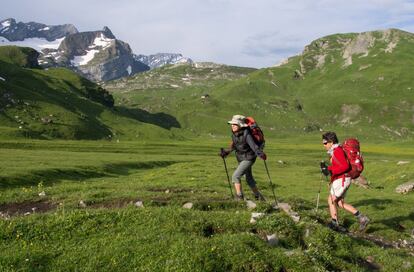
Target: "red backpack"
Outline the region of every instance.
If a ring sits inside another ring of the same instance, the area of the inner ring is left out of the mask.
[[[349,138],[344,141],[341,145],[343,149],[350,164],[350,169],[348,173],[351,178],[353,179],[358,178],[364,169],[363,160],[362,153],[361,155],[360,148],[360,144],[358,140],[354,138]]]
[[[264,149],[265,141],[263,132],[256,122],[253,117],[247,117],[246,116],[245,121],[249,128],[253,137],[253,138],[260,149],[262,150]]]

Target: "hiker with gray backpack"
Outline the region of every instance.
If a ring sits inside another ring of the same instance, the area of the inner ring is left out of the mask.
[[[244,200],[244,196],[241,183],[241,179],[244,174],[246,176],[246,180],[253,193],[256,200],[264,200],[264,198],[258,189],[252,171],[252,167],[258,157],[263,160],[267,160],[266,155],[262,150],[264,146],[264,139],[261,131],[255,130],[255,126],[249,126],[249,120],[250,122],[254,119],[249,119],[242,115],[234,115],[228,123],[231,125],[232,137],[232,142],[230,148],[226,149],[222,148],[219,154],[223,159],[227,156],[233,151],[235,151],[238,165],[232,176],[232,182],[236,191],[236,200]],[[262,142],[260,142],[260,137],[263,137]],[[227,173],[227,168],[225,163],[226,171]],[[261,136],[257,135],[261,133]]]
[[[328,197],[328,204],[331,217],[331,221],[328,226],[333,229],[339,231],[346,230],[338,224],[338,206],[353,214],[359,220],[359,230],[363,232],[370,220],[353,206],[345,202],[345,195],[351,184],[351,179],[357,178],[363,170],[363,160],[359,150],[360,149],[358,140],[354,139],[348,139],[340,146],[337,136],[335,132],[327,132],[322,135],[322,142],[330,157],[330,161],[331,165],[327,166],[325,162],[321,162],[320,167],[322,172],[326,177],[331,176],[330,183],[330,193]]]

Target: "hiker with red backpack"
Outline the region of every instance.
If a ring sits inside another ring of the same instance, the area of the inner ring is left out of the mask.
[[[252,171],[252,167],[255,162],[257,157],[261,158],[262,160],[266,160],[266,155],[262,149],[264,144],[257,141],[254,137],[260,138],[260,136],[254,136],[253,133],[258,133],[258,131],[253,131],[255,125],[249,126],[247,122],[250,120],[242,115],[234,115],[228,123],[231,125],[232,137],[232,142],[230,148],[226,149],[221,149],[220,155],[223,159],[233,151],[235,151],[238,165],[232,176],[232,181],[236,191],[236,200],[244,200],[244,195],[242,190],[241,179],[244,174],[246,176],[246,180],[253,193],[256,200],[264,200],[264,198],[258,189]]]
[[[351,179],[358,177],[363,169],[363,161],[359,151],[359,142],[355,139],[350,139],[346,141],[340,146],[337,136],[334,132],[327,132],[322,135],[322,140],[324,147],[330,156],[331,165],[327,166],[324,162],[321,165],[321,171],[326,177],[330,175],[331,176],[330,185],[330,193],[328,197],[328,204],[331,217],[331,221],[328,226],[335,230],[343,230],[343,228],[339,225],[337,212],[338,206],[353,214],[358,220],[360,225],[359,227],[360,231],[364,230],[369,222],[369,218],[361,213],[361,212],[351,205],[345,202],[345,195],[351,184]]]

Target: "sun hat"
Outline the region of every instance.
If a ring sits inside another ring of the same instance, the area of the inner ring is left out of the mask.
[[[247,123],[246,125],[245,120],[246,117],[242,115],[234,115],[232,118],[232,120],[228,121],[228,124],[234,124],[239,126],[240,127],[247,127]]]

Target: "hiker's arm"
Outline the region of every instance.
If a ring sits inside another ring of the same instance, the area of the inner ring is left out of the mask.
[[[328,170],[331,171],[331,172],[333,176],[340,175],[348,171],[349,167],[349,165],[344,152],[341,148],[336,148],[334,151],[333,155],[332,164],[331,166],[328,166]]]
[[[231,141],[228,148],[224,149],[226,153],[227,152],[229,154],[233,151],[235,150],[234,142],[232,141]]]
[[[234,144],[233,141],[232,141],[229,146],[229,148],[221,148],[220,151],[219,155],[223,158],[224,158],[230,154],[233,150],[235,150]]]
[[[260,149],[255,142],[252,135],[251,134],[247,134],[246,139],[246,141],[250,148],[254,151],[256,155],[263,159],[267,158],[266,157],[266,156],[262,150],[260,150]]]

